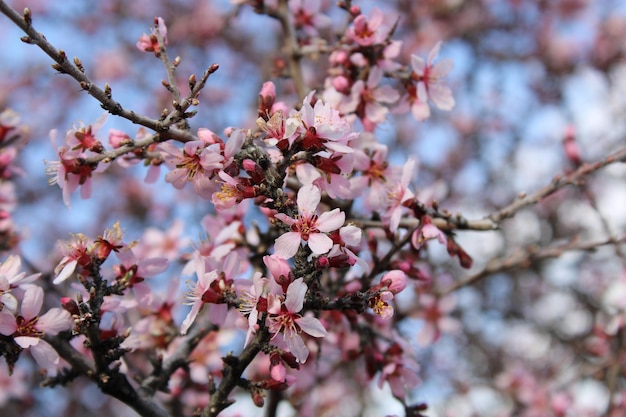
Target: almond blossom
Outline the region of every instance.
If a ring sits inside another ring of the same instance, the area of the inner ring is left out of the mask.
[[[42,338],[46,335],[53,336],[64,330],[68,330],[72,324],[72,320],[68,312],[60,308],[53,308],[42,315],[38,315],[43,304],[44,294],[43,288],[33,285],[27,285],[21,304],[20,315],[14,316],[11,312],[4,311],[0,313],[0,334],[7,336],[12,336],[15,342],[24,349],[29,349],[33,357],[38,364],[52,374],[56,372],[56,367],[60,360],[56,351]]]
[[[441,60],[436,64],[433,63],[438,56],[441,45],[439,41],[429,53],[427,61],[422,58],[415,55],[411,55],[411,64],[413,71],[412,77],[417,81],[417,96],[420,102],[425,103],[429,98],[440,110],[450,110],[454,107],[455,103],[450,87],[444,84],[441,79],[447,75],[453,68],[454,64],[452,60],[448,59]]]
[[[150,36],[144,33],[137,42],[136,46],[140,51],[159,53],[161,49],[159,42],[158,36],[162,37],[163,44],[165,47],[168,43],[167,34],[167,28],[164,21],[163,17],[159,17],[155,19],[155,27],[151,31]]]
[[[326,253],[333,247],[333,241],[326,233],[339,229],[345,222],[345,213],[336,208],[329,212],[325,212],[318,216],[315,211],[321,200],[321,192],[315,185],[304,185],[298,192],[297,202],[299,214],[292,218],[283,213],[278,213],[275,217],[291,227],[291,231],[280,236],[275,243],[275,253],[282,258],[289,259],[297,253],[302,240],[306,241],[312,252],[317,255]]]
[[[193,261],[197,277],[197,281],[194,283],[188,283],[190,289],[186,296],[187,300],[186,304],[193,306],[181,325],[181,334],[186,334],[203,306],[205,302],[203,298],[204,294],[210,289],[210,285],[219,277],[216,269],[205,273],[205,261],[202,256],[197,255]]]
[[[38,273],[27,276],[24,272],[20,272],[21,266],[21,258],[16,255],[10,255],[0,266],[0,310],[7,309],[8,311],[15,312],[17,308],[17,300],[11,293],[11,289],[33,282],[40,277],[41,273]]]
[[[413,159],[409,159],[404,166],[400,183],[392,184],[388,186],[387,191],[386,211],[383,216],[383,218],[389,225],[390,231],[395,231],[398,229],[402,212],[403,205],[414,197],[414,194],[407,188],[410,182],[417,162]]]
[[[327,331],[318,319],[310,316],[303,316],[299,314],[303,308],[304,300],[308,287],[304,282],[303,278],[298,278],[289,285],[284,301],[274,297],[274,302],[268,301],[268,306],[270,331],[276,337],[279,333],[283,333],[283,338],[289,350],[297,359],[300,363],[304,363],[308,357],[309,352],[300,334],[302,332],[314,337],[326,337]]]

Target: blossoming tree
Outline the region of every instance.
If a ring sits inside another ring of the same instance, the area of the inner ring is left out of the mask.
[[[0,84],[0,299],[1,404],[16,415],[180,416],[257,415],[342,416],[622,416],[626,414],[626,368],[623,358],[626,305],[624,241],[626,199],[624,110],[626,13],[615,5],[580,1],[387,1],[258,0],[223,2],[99,2],[93,10],[0,0],[3,25],[2,46],[16,56],[23,52],[45,56],[53,70],[14,60]],[[83,39],[60,47],[48,22],[75,28]],[[101,107],[91,122],[76,121],[95,103]],[[136,25],[156,16],[147,35]],[[49,147],[44,179],[40,149]],[[98,58],[72,56],[85,47]],[[207,55],[218,62],[206,66]]]

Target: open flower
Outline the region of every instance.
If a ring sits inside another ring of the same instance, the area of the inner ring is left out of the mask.
[[[55,335],[64,330],[68,330],[73,323],[69,313],[61,308],[52,308],[40,317],[39,313],[43,304],[44,292],[42,288],[34,285],[27,285],[23,298],[19,315],[15,316],[11,313],[3,311],[0,315],[0,334],[7,336],[13,336],[15,342],[24,349],[29,349],[36,362],[43,368],[52,373],[56,372],[56,366],[60,360],[56,352],[43,338],[46,334]]]
[[[205,261],[203,257],[199,256],[194,258],[194,263],[198,282],[189,284],[190,290],[186,296],[187,300],[186,304],[190,304],[192,307],[186,318],[184,320],[181,326],[181,334],[186,334],[192,324],[195,320],[198,314],[205,303],[203,297],[206,292],[209,291],[211,285],[218,277],[217,270],[213,270],[209,272],[205,272]]]
[[[276,239],[275,246],[276,254],[283,258],[288,259],[294,256],[297,252],[300,246],[301,240],[308,242],[308,246],[314,254],[318,255],[326,253],[332,248],[333,242],[331,238],[324,234],[339,229],[344,223],[346,215],[337,208],[317,216],[316,209],[320,202],[321,198],[321,192],[315,185],[305,185],[298,192],[297,202],[299,213],[295,219],[290,217],[283,213],[276,214],[276,218],[291,226],[291,232],[288,232]]]
[[[275,303],[267,302],[272,305],[268,307],[270,327],[270,332],[274,334],[274,338],[278,333],[283,333],[284,340],[289,350],[296,358],[300,363],[304,363],[308,357],[309,352],[300,335],[301,331],[314,337],[325,337],[327,332],[321,322],[316,318],[308,316],[302,316],[298,313],[302,310],[305,296],[308,289],[307,285],[303,282],[303,278],[299,278],[292,282],[289,286],[283,303]]]
[[[452,69],[454,65],[453,61],[449,59],[444,59],[435,64],[434,61],[438,56],[441,45],[439,41],[430,52],[427,61],[422,58],[415,55],[411,55],[411,65],[414,72],[413,77],[417,82],[417,96],[420,102],[425,103],[429,98],[440,110],[450,110],[456,105],[450,88],[442,82],[442,78],[448,74]]]

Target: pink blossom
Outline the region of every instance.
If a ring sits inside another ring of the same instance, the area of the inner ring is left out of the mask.
[[[390,85],[379,85],[384,75],[383,69],[377,66],[373,66],[370,71],[367,81],[359,80],[352,86],[351,95],[351,104],[341,109],[345,112],[352,112],[356,111],[366,125],[373,124],[384,123],[388,109],[382,103],[390,104],[396,102],[400,97],[399,93]],[[366,129],[370,131],[374,129]]]
[[[86,199],[91,196],[92,189],[91,178],[93,174],[103,172],[110,165],[103,163],[93,165],[85,163],[85,159],[102,151],[102,145],[95,137],[95,131],[99,129],[106,120],[106,113],[91,126],[86,127],[80,122],[78,126],[74,126],[67,132],[65,146],[57,147],[58,161],[45,161],[46,167],[46,174],[50,176],[49,185],[57,184],[62,190],[65,205],[70,207],[70,194],[81,187],[81,198]],[[52,143],[56,148],[56,130],[51,130],[50,137]]]
[[[439,41],[430,52],[427,61],[415,55],[411,55],[411,65],[414,72],[413,77],[417,82],[417,96],[420,102],[425,103],[429,98],[440,110],[450,110],[454,107],[455,103],[452,93],[449,87],[443,83],[441,79],[447,75],[452,69],[454,65],[452,60],[446,59],[442,60],[435,64],[434,61],[438,56],[441,45]]]
[[[355,18],[353,25],[348,32],[348,36],[355,42],[361,46],[369,46],[375,44],[382,43],[386,37],[387,31],[383,31],[382,25],[384,16],[382,12],[379,8],[374,8],[371,13],[369,19],[365,15],[361,14]]]
[[[395,297],[391,291],[382,291],[370,299],[370,306],[373,310],[375,314],[379,315],[383,319],[388,319],[392,317],[394,311],[393,306],[389,303]]]
[[[4,142],[5,140],[10,138],[9,133],[13,134],[13,132],[17,127],[20,121],[20,117],[17,113],[10,109],[4,109],[0,114],[0,142]]]
[[[416,163],[411,157],[405,164],[403,168],[402,175],[400,183],[392,184],[387,188],[386,212],[384,213],[383,218],[389,225],[390,230],[395,232],[398,228],[402,212],[402,208],[403,204],[412,199],[415,195],[407,188],[412,178]]]
[[[326,337],[327,331],[318,319],[310,316],[302,316],[298,313],[302,310],[305,296],[308,289],[302,278],[298,278],[290,284],[287,290],[283,304],[274,304],[267,309],[271,315],[269,319],[270,325],[270,332],[274,334],[274,338],[278,333],[283,333],[283,338],[289,350],[297,359],[300,363],[304,363],[308,357],[309,353],[307,348],[300,334],[302,332],[314,337]]]
[[[198,280],[194,283],[188,283],[190,290],[186,295],[187,301],[184,303],[193,306],[184,320],[181,326],[181,334],[186,334],[188,330],[196,318],[201,309],[205,303],[203,296],[209,290],[211,285],[218,277],[217,269],[209,272],[205,272],[205,260],[199,255],[194,257],[193,263],[195,267],[195,272]]]
[[[78,266],[85,267],[91,264],[92,260],[90,252],[90,245],[94,242],[81,233],[73,236],[72,241],[66,243],[60,242],[59,246],[64,255],[59,264],[55,267],[54,272],[57,275],[53,281],[54,284],[58,284],[69,278],[75,271]]]
[[[325,212],[318,216],[316,211],[321,199],[321,192],[316,186],[310,185],[305,185],[299,190],[297,201],[299,215],[294,219],[282,213],[277,214],[276,217],[291,227],[291,231],[284,234],[277,239],[275,243],[275,250],[277,255],[286,259],[293,257],[300,247],[301,240],[307,241],[309,247],[314,254],[318,255],[326,253],[332,248],[333,244],[332,239],[325,234],[338,229],[344,224],[345,218],[345,214],[336,208],[329,212]]]
[[[61,308],[52,308],[40,317],[39,313],[43,304],[44,292],[42,288],[34,285],[28,285],[23,296],[20,315],[14,317],[11,312],[0,312],[0,334],[7,336],[12,336],[17,344],[24,349],[28,348],[36,362],[43,368],[52,373],[56,371],[56,366],[59,362],[59,357],[55,350],[46,342],[42,340],[44,335],[55,335],[64,330],[68,330],[73,323],[69,313]]]
[[[446,235],[433,224],[429,216],[422,216],[420,225],[413,233],[411,239],[412,244],[415,249],[419,249],[429,240],[433,239],[437,239],[440,243],[445,245],[447,243],[447,239]]]
[[[116,254],[121,263],[115,266],[116,278],[119,282],[123,283],[129,287],[134,289],[138,301],[144,303],[148,302],[145,296],[151,296],[151,292],[148,286],[143,283],[144,280],[159,274],[166,270],[169,265],[168,258],[159,257],[145,258],[139,259],[132,248],[127,247],[119,251]]]
[[[215,170],[223,168],[224,157],[221,153],[221,149],[218,143],[208,145],[202,140],[186,142],[182,150],[169,143],[161,143],[158,148],[165,152],[164,156],[164,160],[167,166],[172,169],[165,177],[166,181],[170,183],[177,189],[181,189],[190,181],[193,185],[194,191],[200,196],[206,199],[210,199],[212,193],[215,189],[215,185],[212,179]]]
[[[443,332],[452,333],[456,332],[460,327],[460,321],[448,316],[454,309],[456,305],[455,297],[449,296],[445,296],[438,299],[433,295],[429,294],[422,294],[419,300],[421,307],[419,315],[425,322],[424,325],[417,335],[417,341],[420,346],[427,346],[437,341]]]
[[[403,271],[399,270],[391,270],[384,275],[381,279],[381,284],[386,285],[389,291],[391,291],[394,295],[404,290],[406,286],[407,276]]]
[[[340,114],[338,110],[332,107],[330,103],[326,103],[318,99],[314,106],[310,105],[314,94],[313,90],[303,101],[303,105],[301,110],[290,117],[286,122],[288,132],[294,126],[304,135],[302,141],[303,147],[309,150],[319,151],[325,148],[331,151],[345,153],[353,153],[352,147],[348,146],[350,141],[356,138],[358,134],[352,131],[350,123],[344,118]]]
[[[15,312],[17,308],[17,300],[11,293],[11,289],[25,285],[34,281],[40,277],[42,273],[38,273],[27,276],[24,272],[20,272],[21,266],[21,258],[16,255],[10,255],[0,266],[0,311],[5,309],[12,312]]]
[[[136,44],[136,46],[140,51],[149,52],[153,52],[157,54],[161,51],[161,46],[159,45],[157,33],[162,38],[164,47],[168,44],[167,33],[167,28],[163,18],[159,17],[155,19],[155,27],[151,31],[150,35],[143,34],[140,38]]]
[[[327,28],[331,23],[331,19],[320,12],[321,4],[320,0],[291,0],[289,3],[289,9],[293,15],[295,24],[297,28],[302,28],[307,35],[312,36],[316,36],[318,32],[317,30]]]

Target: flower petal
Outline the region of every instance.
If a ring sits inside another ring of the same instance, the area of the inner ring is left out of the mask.
[[[317,221],[317,227],[319,231],[324,232],[330,232],[338,229],[344,224],[345,220],[345,213],[341,211],[338,207],[332,210],[332,211],[321,214]]]
[[[320,321],[314,317],[306,316],[295,320],[295,321],[301,329],[304,332],[314,337],[324,337],[328,334],[326,330]]]
[[[320,233],[316,233],[309,235],[308,245],[312,252],[317,255],[324,254],[328,252],[333,246],[333,242],[331,238],[324,234]]]
[[[299,233],[295,232],[288,232],[276,239],[275,244],[275,254],[285,259],[288,259],[294,256],[297,252],[300,246],[301,241],[301,237]]]
[[[321,198],[321,193],[319,188],[313,185],[303,185],[298,192],[297,203],[300,213],[304,215],[311,214],[315,213],[316,209],[320,202]]]
[[[304,298],[309,287],[303,282],[303,278],[298,278],[291,283],[287,289],[285,304],[285,306],[289,312],[293,313],[297,313],[302,310],[303,306]]]

